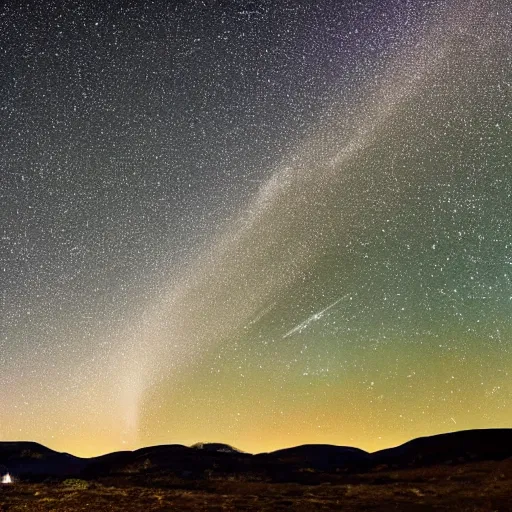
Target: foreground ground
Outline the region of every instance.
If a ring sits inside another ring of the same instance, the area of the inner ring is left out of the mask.
[[[327,510],[370,511],[380,510],[427,511],[433,510],[503,512],[512,511],[512,459],[499,462],[487,462],[395,471],[382,471],[359,475],[321,475],[316,485],[247,481],[247,477],[209,475],[209,479],[187,480],[168,475],[122,476],[94,481],[73,480],[38,483],[21,482],[0,487],[0,512],[32,511],[147,511],[282,511],[286,510],[315,511]]]

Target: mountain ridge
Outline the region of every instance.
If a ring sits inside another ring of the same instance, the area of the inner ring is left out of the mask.
[[[368,452],[354,447],[323,444],[305,444],[268,452],[251,454],[222,443],[198,443],[192,446],[176,444],[148,446],[132,450],[112,452],[93,457],[85,458],[53,450],[35,442],[27,441],[12,441],[0,442],[0,468],[20,477],[62,477],[79,476],[87,478],[116,474],[138,474],[150,472],[169,472],[199,477],[206,472],[241,473],[260,472],[273,476],[304,471],[333,472],[346,472],[367,471],[385,468],[398,469],[443,464],[456,464],[486,460],[502,460],[512,457],[512,428],[464,430],[415,438],[400,445],[373,452]]]

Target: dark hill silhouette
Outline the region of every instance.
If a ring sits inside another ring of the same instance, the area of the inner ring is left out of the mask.
[[[234,449],[227,451],[219,448],[225,445],[213,444],[205,449],[196,446],[188,447],[181,445],[165,445],[149,447],[136,450],[132,452],[119,452],[93,458],[83,474],[89,476],[99,476],[107,474],[117,474],[122,473],[127,474],[148,471],[152,472],[161,471],[171,472],[179,474],[197,475],[214,467],[231,472],[242,471],[244,467],[244,461],[253,457],[249,454],[244,454]]]
[[[227,444],[219,443],[196,443],[191,447],[198,450],[202,450],[206,452],[225,453],[244,453],[239,450]]]
[[[191,447],[180,445],[163,445],[142,448],[134,451],[120,451],[86,459],[55,451],[33,442],[0,442],[0,469],[7,470],[16,476],[35,480],[50,477],[80,476],[84,478],[94,478],[112,475],[172,474],[187,478],[203,478],[205,474],[243,474],[256,473],[272,479],[301,481],[296,475],[305,472],[357,472],[392,468],[396,469],[443,464],[455,464],[476,461],[502,460],[512,456],[512,429],[486,429],[456,432],[415,439],[399,446],[371,453],[356,448],[330,445],[305,445],[254,455],[242,452],[228,445],[217,443],[198,444]]]
[[[18,442],[0,442],[0,458],[20,457],[37,458],[42,458],[60,453],[35,442],[31,442],[22,441]]]
[[[0,465],[8,469],[8,471],[16,475],[30,475],[34,477],[59,476],[78,475],[84,470],[88,463],[88,459],[84,459],[65,453],[57,452],[35,442],[0,442]]]
[[[289,465],[298,469],[303,468],[324,471],[332,471],[338,468],[350,468],[350,469],[363,467],[368,464],[370,457],[369,453],[357,448],[331,445],[321,445],[310,444],[278,450],[270,453],[257,455],[256,457],[267,462],[273,461],[276,463]]]
[[[468,430],[442,434],[414,439],[397,447],[378,451],[370,455],[374,464],[384,464],[397,467],[423,466],[442,463],[457,463],[482,460],[501,460],[512,456],[512,429],[483,429],[481,430]]]

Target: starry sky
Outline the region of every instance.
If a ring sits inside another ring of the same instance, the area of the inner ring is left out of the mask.
[[[307,443],[327,443],[379,450],[419,436],[464,429],[512,426],[512,5],[506,0],[321,0],[314,2],[287,0],[80,1],[9,1],[0,9],[0,440],[34,440],[55,449],[84,456],[163,443],[225,442],[252,453]]]

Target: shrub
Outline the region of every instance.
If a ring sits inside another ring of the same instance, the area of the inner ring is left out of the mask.
[[[63,485],[71,489],[78,490],[87,490],[89,487],[89,483],[86,481],[81,479],[71,478],[63,481]]]

